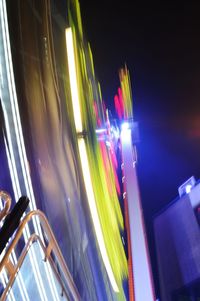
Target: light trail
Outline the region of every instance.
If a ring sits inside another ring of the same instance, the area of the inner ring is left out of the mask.
[[[14,76],[13,69],[10,46],[8,26],[6,6],[5,0],[1,0],[1,20],[3,40],[4,51],[7,73],[7,79],[9,91],[10,101],[11,106],[14,125],[15,132],[17,143],[17,149],[19,153],[20,160],[23,176],[24,181],[27,194],[30,199],[30,209],[33,210],[37,208],[30,176],[29,172],[28,163],[24,142],[17,99]],[[12,140],[8,118],[6,109],[2,100],[5,123],[8,140],[8,146],[6,142],[6,150],[13,188],[14,191],[15,199],[19,199],[21,195],[20,182],[17,174],[17,170],[12,142]],[[36,256],[35,258],[35,253],[31,250],[29,254],[31,263],[33,270],[40,295],[42,299],[48,301],[38,266]],[[59,300],[58,292],[57,292],[54,279],[53,278],[52,271],[45,264],[45,269],[51,292],[53,296],[54,300]],[[43,241],[43,237],[41,227],[37,218],[36,217],[33,221],[35,231],[41,238]],[[30,235],[30,231],[28,225],[27,225],[24,232],[24,237],[26,243]],[[19,289],[24,289],[24,285],[22,281],[21,277],[17,281],[21,281],[21,287],[19,284]],[[24,298],[23,293],[22,296],[23,300],[29,300]],[[14,252],[14,257],[16,262],[16,257]]]
[[[87,197],[92,218],[97,240],[102,258],[109,278],[113,289],[115,292],[119,292],[119,290],[108,256],[104,240],[100,222],[96,205],[95,199],[90,172],[89,164],[88,159],[84,138],[78,138],[79,154],[80,154],[82,170]],[[66,43],[69,72],[70,84],[72,100],[73,110],[74,117],[77,134],[83,132],[80,104],[78,87],[76,70],[75,57],[75,53],[74,49],[72,29],[67,27],[65,34],[66,34]]]
[[[73,42],[72,28],[67,28],[65,33],[66,35],[66,40],[67,52],[69,68],[69,73],[71,92],[72,100],[74,117],[76,130],[79,134],[83,131],[81,114],[79,96],[77,78],[76,72],[75,57]]]
[[[114,291],[119,292],[118,286],[115,279],[109,259],[107,253],[104,240],[102,231],[96,206],[95,198],[93,189],[92,185],[92,181],[90,173],[89,165],[86,148],[84,138],[79,138],[78,141],[79,150],[81,161],[83,176],[88,200],[91,214],[96,234],[96,236],[99,246],[100,250],[103,260],[105,266],[111,283]]]

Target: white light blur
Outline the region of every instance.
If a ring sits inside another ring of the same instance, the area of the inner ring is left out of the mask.
[[[188,184],[189,185],[186,185],[185,189],[187,194],[190,193],[191,189],[192,189],[192,185]]]
[[[129,123],[127,122],[123,122],[121,125],[121,130],[124,131],[129,129],[130,127]]]
[[[30,199],[30,209],[33,210],[37,208],[36,205],[33,189],[29,172],[28,163],[24,142],[22,129],[17,98],[15,84],[12,61],[10,45],[8,26],[6,7],[5,0],[1,0],[1,16],[4,51],[6,64],[8,85],[12,111],[14,125],[20,159],[27,195]],[[17,199],[21,196],[21,192],[14,155],[9,123],[5,106],[4,109],[4,113],[6,129],[7,136],[8,138],[9,150],[6,143],[6,149],[13,188],[15,196],[15,199]],[[41,298],[47,301],[47,298],[40,273],[35,254],[32,250],[29,254],[37,285],[38,287]],[[45,266],[46,274],[49,282],[50,288],[55,300],[59,300],[59,298],[51,270]],[[40,236],[43,241],[43,237],[41,227],[37,218],[33,219],[34,228],[35,232],[40,235]],[[28,225],[27,225],[24,232],[24,237],[26,243],[30,235],[30,231]],[[22,282],[22,289],[24,288],[24,284]]]
[[[6,149],[6,153],[8,162],[12,184],[15,197],[15,199],[19,199],[20,195],[21,197],[21,192],[19,183],[18,178],[16,164],[15,165],[14,151],[12,146],[12,142],[10,130],[9,123],[6,110],[4,106],[4,104],[2,101],[2,106],[4,114],[5,126],[6,130],[7,142],[5,138],[4,136],[4,141]],[[10,146],[8,150],[8,145],[9,145]],[[8,144],[7,145],[7,143],[8,140]]]
[[[103,128],[98,128],[100,129],[96,129],[95,132],[98,134],[107,133],[107,129]]]
[[[22,129],[20,117],[16,91],[14,76],[10,44],[8,28],[7,17],[6,7],[5,0],[3,0],[4,5],[3,6],[3,11],[4,15],[2,17],[3,23],[2,26],[4,30],[2,30],[3,34],[3,40],[5,47],[5,55],[7,74],[8,85],[9,89],[10,101],[12,112],[13,121],[14,125],[17,143],[18,148],[17,149],[19,153],[21,166],[23,174],[23,178],[25,183],[27,195],[30,199],[30,203],[29,205],[31,210],[36,209],[36,204],[30,177],[27,157],[24,142]],[[36,218],[33,222],[36,233],[40,235],[43,239],[41,228],[37,219]],[[9,122],[8,125],[9,127]]]
[[[97,210],[96,205],[95,199],[90,172],[89,165],[86,148],[84,138],[79,138],[78,141],[79,151],[85,187],[89,205],[92,218],[97,240],[103,261],[109,278],[114,291],[119,293],[119,290],[111,267],[106,248],[101,227]],[[83,131],[81,116],[80,107],[80,103],[78,89],[76,70],[73,40],[72,32],[71,28],[66,28],[66,37],[67,53],[69,70],[70,84],[72,100],[74,119],[77,133]]]
[[[121,132],[121,139],[122,139],[124,143],[128,144],[131,143],[131,129],[127,128],[129,129],[123,129]]]
[[[17,174],[17,170],[15,161],[14,156],[14,152],[12,144],[11,137],[10,129],[8,120],[7,113],[8,112],[4,111],[4,115],[6,131],[9,145],[9,150],[5,139],[4,139],[6,147],[6,151],[8,162],[10,174],[14,191],[15,199],[17,200],[21,196],[21,192],[18,175]],[[35,254],[29,253],[31,263],[35,277],[38,288],[41,298],[43,298],[42,290],[43,292],[45,288],[41,288],[41,283],[42,279],[41,278],[39,274],[38,276],[38,270],[36,269],[37,263],[35,256]],[[28,237],[30,237],[30,231],[28,226],[27,224],[24,232],[23,230],[23,232],[25,243],[28,241]],[[21,282],[21,287],[19,284],[19,286],[20,291],[22,286],[23,288],[23,284]],[[4,110],[4,105],[2,101],[2,106]],[[39,280],[38,282],[38,278],[40,278]],[[47,300],[47,298],[44,299]]]
[[[79,99],[78,87],[76,69],[75,58],[75,54],[73,42],[73,37],[72,30],[71,28],[67,28],[65,32],[66,36],[66,43],[68,60],[69,72],[70,83],[72,100],[73,104],[73,109],[75,124],[77,132],[83,132],[82,123],[81,113]]]

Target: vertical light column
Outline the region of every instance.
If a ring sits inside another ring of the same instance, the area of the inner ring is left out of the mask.
[[[131,131],[128,127],[123,129],[121,133],[122,153],[123,160],[124,166],[124,171],[126,191],[128,204],[128,210],[130,229],[130,234],[133,268],[134,289],[135,297],[135,301],[155,301],[150,265],[144,224],[139,191],[135,162],[134,163]]]

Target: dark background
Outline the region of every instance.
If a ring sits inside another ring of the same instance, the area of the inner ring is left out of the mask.
[[[153,216],[162,208],[176,197],[178,193],[178,187],[193,174],[197,180],[200,176],[200,16],[200,3],[196,1],[160,1],[161,3],[137,1],[98,1],[80,0],[84,30],[87,38],[90,42],[93,53],[96,73],[101,85],[104,99],[112,110],[113,98],[119,85],[118,70],[126,63],[130,71],[132,84],[134,117],[140,124],[140,137],[141,141],[138,147],[139,160],[138,165],[138,173],[151,256],[156,289],[159,293],[153,234]]]

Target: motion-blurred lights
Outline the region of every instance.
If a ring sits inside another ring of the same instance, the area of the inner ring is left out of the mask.
[[[110,149],[111,145],[110,141],[106,140],[106,142],[105,142],[107,147],[109,147]]]
[[[75,59],[75,54],[73,42],[73,38],[72,29],[68,27],[65,31],[66,39],[67,55],[68,59],[69,73],[71,92],[73,107],[73,109],[75,124],[77,132],[82,132],[83,128],[82,127],[82,123],[80,107],[79,102],[79,98],[78,87],[76,70]]]
[[[15,150],[13,146],[13,140],[11,132],[10,127],[11,127],[10,123],[14,123],[15,136],[17,144],[17,150],[19,153],[20,160],[26,192],[31,201],[30,204],[30,210],[36,209],[36,204],[34,196],[33,189],[30,176],[28,167],[28,163],[23,136],[16,91],[15,82],[11,52],[10,40],[9,35],[7,15],[6,6],[6,1],[2,0],[0,3],[0,11],[1,33],[1,37],[3,41],[1,49],[4,49],[3,55],[5,56],[5,65],[7,76],[8,90],[9,94],[12,114],[8,117],[6,108],[4,105],[4,99],[2,99],[2,103],[5,121],[6,129],[6,133],[9,137],[8,142],[8,146],[6,140],[6,150],[12,182],[14,190],[16,200],[21,196],[20,180],[17,172],[17,168],[15,158]],[[47,300],[47,296],[44,288],[36,259],[35,254],[32,250],[30,254],[30,259],[38,288],[41,299]],[[22,282],[19,276],[20,284],[19,289],[22,294],[22,300],[29,300],[23,281]],[[40,225],[38,219],[34,219],[33,222],[34,228],[36,233],[39,233],[40,237],[43,238]],[[24,239],[26,243],[30,234],[30,230],[27,224],[24,233]],[[4,60],[2,58],[1,63],[3,67]],[[7,88],[1,85],[1,89]],[[2,90],[0,94],[2,97]],[[52,288],[50,283],[50,287],[52,291]],[[49,275],[47,272],[47,278]],[[15,257],[15,253],[13,252],[13,253]]]
[[[130,127],[129,123],[127,122],[125,122],[121,124],[121,130],[124,131],[128,130]]]
[[[81,159],[81,162],[84,180],[86,191],[90,209],[91,214],[96,234],[96,236],[100,249],[100,250],[105,267],[107,271],[108,275],[109,278],[114,291],[119,293],[119,290],[113,273],[112,268],[110,263],[105,245],[105,244],[101,227],[97,210],[93,188],[92,181],[89,168],[89,164],[86,149],[85,142],[83,138],[80,138],[78,141],[79,151]]]
[[[102,134],[107,133],[107,129],[103,128],[100,128],[95,130],[96,134]]]
[[[128,122],[124,122],[121,126],[121,138],[124,143],[131,143],[131,130],[130,126]]]
[[[109,278],[114,291],[119,293],[119,291],[112,269],[108,256],[102,231],[98,214],[96,204],[90,172],[88,158],[85,143],[84,137],[79,137],[78,140],[79,154],[80,154],[82,170],[83,174],[84,182],[89,205],[94,227],[102,258]],[[66,34],[66,41],[68,62],[69,70],[70,84],[72,100],[73,110],[75,125],[77,133],[79,133],[83,131],[81,115],[80,107],[80,103],[78,89],[77,76],[76,71],[75,58],[73,41],[73,37],[71,28],[67,28],[65,32]]]
[[[118,140],[120,136],[119,129],[113,126],[111,128],[111,132],[113,136],[116,140]]]

